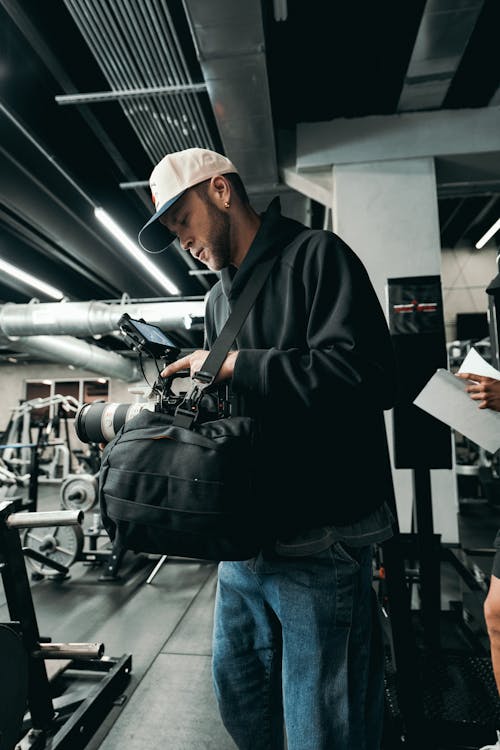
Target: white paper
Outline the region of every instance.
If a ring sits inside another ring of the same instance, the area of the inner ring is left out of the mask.
[[[500,372],[490,364],[472,347],[469,351],[458,371],[460,373],[467,373],[481,375],[500,380]]]
[[[415,399],[413,403],[417,406],[462,434],[489,452],[493,453],[500,448],[500,413],[489,409],[479,409],[476,401],[472,400],[465,390],[468,381],[459,378],[445,369],[438,369]]]

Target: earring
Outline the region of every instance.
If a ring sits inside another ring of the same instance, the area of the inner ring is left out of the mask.
[[[225,201],[224,204],[224,208],[229,209],[230,205],[229,201]]]

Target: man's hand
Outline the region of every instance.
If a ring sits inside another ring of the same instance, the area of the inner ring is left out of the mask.
[[[488,408],[496,411],[500,411],[500,380],[472,373],[457,373],[457,377],[472,381],[466,388],[466,391],[470,396],[472,400],[479,401],[479,408],[482,409]]]
[[[161,373],[161,377],[168,377],[174,374],[180,370],[185,370],[189,369],[192,378],[196,372],[203,370],[203,365],[209,353],[207,350],[196,350],[190,354],[177,360],[166,367]],[[238,351],[229,352],[214,382],[218,382],[232,378],[234,371],[234,367]]]

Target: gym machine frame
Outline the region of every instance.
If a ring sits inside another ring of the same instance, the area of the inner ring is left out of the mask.
[[[81,523],[83,512],[59,511],[43,513],[16,513],[13,502],[3,501],[0,505],[0,568],[11,622],[0,626],[9,628],[19,636],[26,656],[28,669],[27,702],[30,717],[29,728],[24,737],[15,742],[15,750],[37,750],[50,746],[51,750],[78,750],[86,745],[128,683],[131,670],[131,656],[125,654],[118,658],[102,656],[104,649],[103,644],[55,644],[40,636],[19,533],[19,529],[53,524],[66,525]],[[88,693],[84,699],[80,698],[76,701],[70,696],[53,698],[44,659],[71,659],[70,669],[103,674],[101,678]],[[66,715],[68,707],[73,711]]]

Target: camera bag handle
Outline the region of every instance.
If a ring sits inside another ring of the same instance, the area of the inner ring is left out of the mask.
[[[277,260],[278,254],[257,265],[243,289],[222,329],[212,347],[203,365],[203,369],[195,373],[193,377],[194,384],[191,390],[175,411],[173,425],[187,428],[191,427],[198,413],[198,406],[205,389],[213,383],[256,298],[264,284]]]

